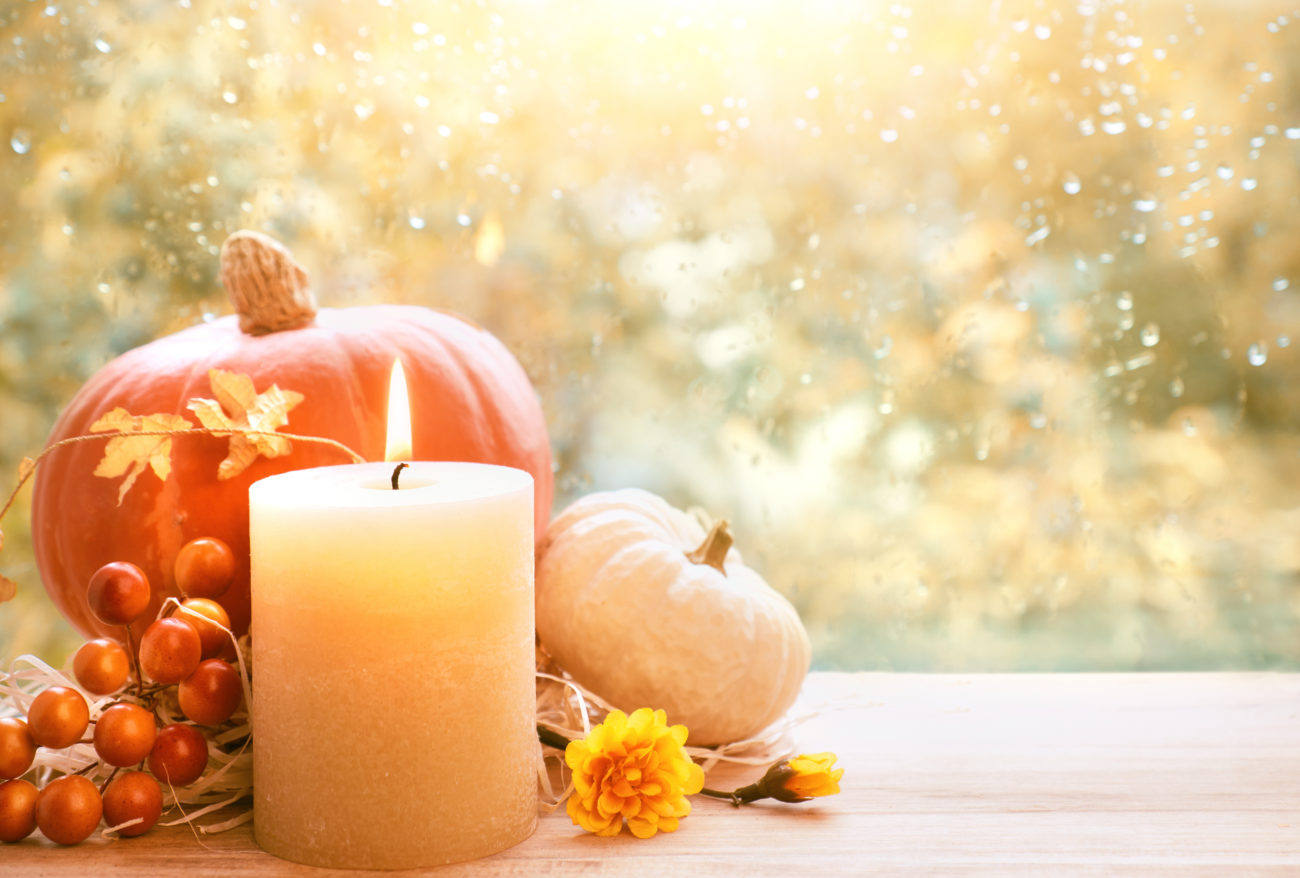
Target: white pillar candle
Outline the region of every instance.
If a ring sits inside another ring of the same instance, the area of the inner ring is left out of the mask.
[[[264,849],[289,860],[329,867],[391,869],[424,867],[484,856],[516,844],[532,834],[537,819],[533,593],[533,479],[523,470],[472,463],[414,462],[401,473],[398,490],[391,489],[392,462],[298,470],[261,480],[250,488],[255,837]]]

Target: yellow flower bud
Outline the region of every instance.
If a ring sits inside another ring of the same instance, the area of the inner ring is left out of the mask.
[[[840,793],[839,781],[845,770],[833,768],[837,757],[833,752],[812,754],[803,754],[772,766],[764,776],[755,785],[763,796],[774,798],[780,801],[794,803],[806,801],[812,798]]]

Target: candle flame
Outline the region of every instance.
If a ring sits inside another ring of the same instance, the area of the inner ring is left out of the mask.
[[[405,375],[400,359],[396,359],[394,364],[390,380],[390,387],[388,399],[386,446],[385,461],[397,461],[412,458],[412,433],[409,396]]]

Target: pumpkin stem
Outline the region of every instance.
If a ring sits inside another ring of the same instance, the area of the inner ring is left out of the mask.
[[[317,307],[306,273],[282,244],[267,235],[252,230],[240,230],[229,236],[223,244],[220,256],[220,279],[238,314],[240,330],[251,335],[260,335],[307,326],[314,321]]]
[[[697,564],[704,564],[712,567],[725,575],[724,561],[735,540],[730,532],[728,522],[724,519],[715,523],[703,542],[697,549],[686,553],[687,558]]]

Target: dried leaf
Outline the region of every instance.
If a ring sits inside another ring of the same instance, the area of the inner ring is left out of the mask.
[[[119,506],[140,474],[150,467],[160,480],[166,479],[170,473],[171,436],[115,436],[109,440],[103,457],[94,471],[94,475],[109,478],[125,475],[125,479],[119,488],[118,501]],[[181,415],[161,414],[134,416],[119,406],[99,418],[89,428],[92,433],[113,432],[142,433],[164,431],[181,431],[191,429],[191,423]]]
[[[287,438],[260,434],[272,432],[288,424],[288,412],[304,400],[304,394],[283,390],[274,384],[262,393],[257,393],[250,376],[215,369],[209,371],[209,379],[215,399],[193,398],[187,407],[196,415],[203,426],[213,431],[214,435],[230,437],[228,454],[219,466],[218,479],[229,479],[243,472],[259,455],[272,458],[289,454],[293,447]]]
[[[17,586],[15,582],[7,577],[0,575],[0,603],[8,601],[15,597],[17,590]]]

